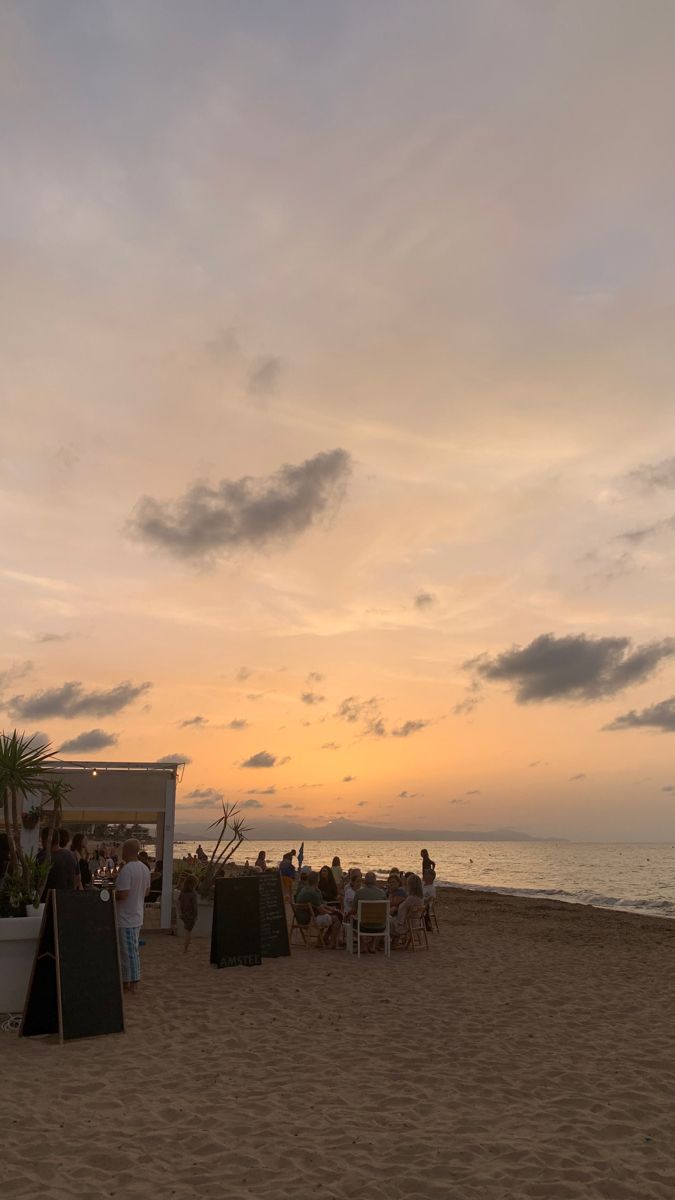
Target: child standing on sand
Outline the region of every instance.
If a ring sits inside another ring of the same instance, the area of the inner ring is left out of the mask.
[[[185,929],[184,953],[187,953],[190,944],[192,931],[195,925],[198,915],[198,896],[196,891],[197,879],[194,874],[188,873],[184,878],[179,898],[179,915]]]

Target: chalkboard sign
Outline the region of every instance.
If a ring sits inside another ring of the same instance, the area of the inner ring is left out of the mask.
[[[288,928],[281,878],[278,871],[264,873],[256,879],[259,887],[260,924],[261,936],[261,952],[263,957],[277,957],[290,955]]]
[[[248,966],[261,965],[260,893],[258,877],[233,877],[216,880],[214,901],[210,963],[220,968],[242,965]]]
[[[61,1041],[124,1031],[122,990],[114,899],[107,891],[49,891],[20,1030],[22,1037],[57,1033]]]

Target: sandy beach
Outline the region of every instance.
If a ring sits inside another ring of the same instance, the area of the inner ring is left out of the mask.
[[[2,1033],[3,1196],[72,1200],[73,1195],[193,1197],[339,1197],[570,1200],[671,1200],[675,1190],[673,1083],[675,1079],[675,924],[665,921],[543,901],[455,891],[440,898],[441,935],[432,939],[432,951],[349,959],[345,953],[297,949],[290,959],[266,960],[261,968],[211,969],[206,942],[195,942],[185,957],[175,937],[149,932],[143,952],[143,993],[126,1003],[127,1033],[60,1046],[54,1039],[26,1040]]]

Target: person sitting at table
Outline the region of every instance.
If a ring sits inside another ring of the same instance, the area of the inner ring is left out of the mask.
[[[309,905],[313,910],[316,923],[319,927],[324,944],[335,949],[341,930],[341,918],[336,909],[328,907],[323,901],[323,897],[318,887],[318,875],[314,872],[310,872],[296,894],[295,901],[296,906]],[[310,925],[310,913],[308,909],[298,908],[296,912],[296,920],[299,925]]]
[[[353,900],[352,912],[354,917],[358,919],[358,906],[361,901],[387,900],[387,893],[377,885],[377,878],[374,871],[369,871],[365,874],[363,886],[356,890]],[[365,932],[377,932],[384,930],[384,926],[374,926],[363,924],[360,928]],[[369,953],[375,953],[376,947],[372,938],[367,940],[367,948]],[[381,939],[377,939],[379,946]]]
[[[387,892],[389,901],[390,913],[395,914],[399,906],[406,897],[406,891],[398,874],[391,873],[387,881]]]
[[[311,873],[311,869],[309,866],[303,865],[300,869],[297,883],[295,889],[294,899],[297,899],[297,894],[301,888],[307,884],[308,878]]]
[[[354,868],[350,871],[348,880],[344,890],[344,917],[350,916],[353,910],[354,897],[357,890],[361,887],[363,882],[361,869]]]
[[[293,851],[284,854],[279,866],[280,875],[293,881],[296,879],[296,871],[292,861],[292,857]]]
[[[331,868],[325,865],[320,868],[317,885],[325,903],[333,906],[337,906],[339,902],[338,890],[335,878]]]
[[[390,927],[391,937],[394,942],[404,937],[406,933],[408,918],[422,916],[424,912],[423,884],[419,876],[410,871],[406,878],[406,888],[407,896],[398,907],[395,915],[390,916]]]

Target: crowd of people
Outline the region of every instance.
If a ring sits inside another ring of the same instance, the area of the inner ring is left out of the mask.
[[[293,862],[296,852],[292,849],[283,856],[279,869],[286,892],[293,905],[297,925],[307,926],[313,921],[320,931],[321,944],[334,949],[341,943],[345,926],[357,919],[360,901],[386,901],[388,905],[389,932],[394,946],[404,945],[408,930],[408,923],[411,918],[424,918],[426,927],[430,928],[430,909],[436,896],[435,877],[435,864],[430,858],[427,850],[421,850],[422,874],[392,869],[383,885],[379,883],[375,872],[367,871],[364,875],[359,867],[344,873],[338,856],[334,857],[330,866],[325,864],[317,872],[305,864],[296,869]],[[368,938],[368,952],[375,953],[378,947],[376,938]],[[383,927],[360,926],[364,932],[373,933],[384,932]],[[262,850],[255,864],[261,861]]]

